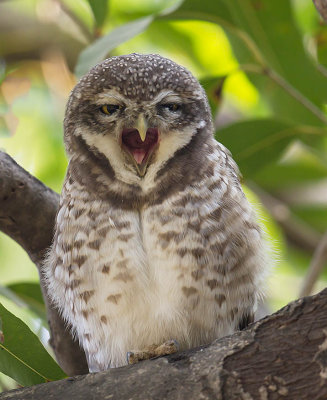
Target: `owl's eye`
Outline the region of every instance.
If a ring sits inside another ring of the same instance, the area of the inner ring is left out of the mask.
[[[109,105],[105,105],[101,106],[100,111],[103,113],[107,115],[111,115],[115,113],[117,111],[121,109],[121,107],[120,105],[112,104],[107,104]]]
[[[181,106],[180,104],[176,103],[165,103],[167,104],[162,104],[162,107],[170,111],[171,112],[176,112],[180,110]]]

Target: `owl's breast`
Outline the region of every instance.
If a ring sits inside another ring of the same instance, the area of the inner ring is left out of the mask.
[[[103,201],[86,198],[84,202],[79,202],[77,196],[65,196],[58,217],[58,226],[49,262],[48,275],[50,292],[66,318],[73,326],[88,354],[99,353],[97,364],[103,366],[119,366],[125,364],[126,351],[144,348],[150,344],[176,339],[183,348],[201,345],[232,332],[243,314],[252,309],[259,292],[257,288],[262,262],[260,253],[261,237],[252,212],[239,187],[232,178],[217,175],[202,180],[197,186],[189,186],[153,205],[144,206],[141,210],[125,210]]]

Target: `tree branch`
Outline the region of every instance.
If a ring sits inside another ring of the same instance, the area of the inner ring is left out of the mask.
[[[327,123],[326,115],[312,102],[304,95],[280,75],[269,67],[263,65],[249,64],[244,64],[240,66],[242,71],[255,74],[264,75],[268,77],[273,81],[282,89],[313,114],[325,124]]]
[[[0,230],[9,236],[22,246],[39,269],[41,285],[47,310],[48,319],[51,335],[50,343],[54,350],[57,360],[67,374],[71,375],[88,372],[84,353],[72,338],[66,325],[51,304],[42,281],[42,275],[40,271],[44,255],[52,240],[55,218],[59,203],[59,196],[17,164],[9,155],[0,151]]]
[[[142,362],[135,365],[44,384],[7,392],[0,395],[0,400],[35,400],[47,398],[65,400],[91,398],[99,398],[144,400],[149,399],[200,399],[207,400],[211,399],[248,400],[257,399],[320,400],[327,399],[327,289],[317,295],[301,299],[289,304],[278,312],[249,326],[246,330],[221,339],[210,345],[158,359]]]

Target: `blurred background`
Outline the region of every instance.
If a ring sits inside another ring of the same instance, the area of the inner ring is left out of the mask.
[[[216,138],[230,149],[241,170],[245,192],[259,214],[276,262],[268,282],[267,306],[271,313],[303,294],[315,293],[326,286],[327,272],[321,269],[326,264],[327,196],[327,137],[326,132],[327,68],[327,28],[320,18],[311,0],[236,0],[232,2],[203,0],[168,1],[163,0],[1,0],[0,6],[0,147],[28,171],[54,190],[60,192],[67,164],[62,137],[62,121],[69,92],[82,74],[105,57],[133,52],[161,54],[187,67],[201,82],[208,93],[216,127]],[[12,312],[24,321],[46,344],[48,336],[43,307],[37,284],[39,278],[36,268],[27,255],[15,242],[0,232],[0,301]],[[0,374],[0,384],[3,389],[14,387],[15,382]],[[317,272],[307,277],[310,265]]]

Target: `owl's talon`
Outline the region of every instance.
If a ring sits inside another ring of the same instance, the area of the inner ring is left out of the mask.
[[[131,351],[127,352],[127,360],[128,364],[136,364],[137,362],[153,358],[171,354],[176,353],[179,349],[179,345],[176,340],[172,339],[160,345],[153,345],[149,346],[143,350],[139,351]]]
[[[161,353],[157,355],[159,356],[162,355],[166,355],[178,352],[179,348],[179,343],[174,339],[167,341],[161,345],[157,347],[156,352]]]
[[[127,363],[129,364],[133,364],[136,362],[133,362],[134,358],[134,352],[130,351],[126,353],[128,354],[126,356],[127,360]]]

